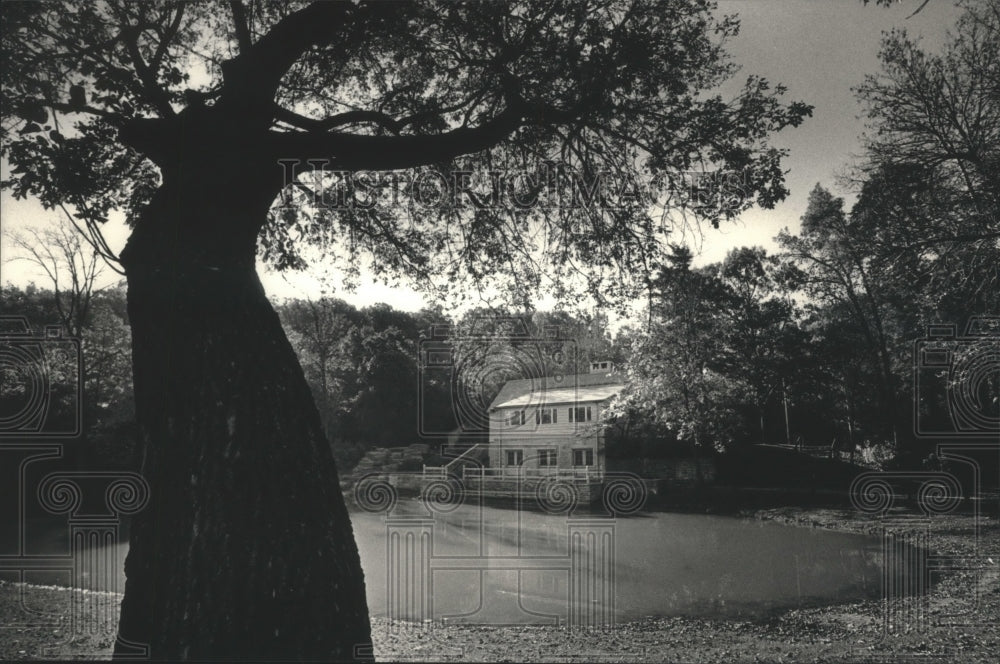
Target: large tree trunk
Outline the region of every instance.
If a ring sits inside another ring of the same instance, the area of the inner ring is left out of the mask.
[[[167,176],[122,254],[128,277],[128,308],[132,328],[136,410],[140,432],[140,470],[151,486],[150,505],[133,520],[116,656],[130,655],[134,644],[146,645],[153,659],[354,659],[370,653],[370,629],[361,564],[330,448],[303,372],[254,271],[255,239],[277,184],[259,182],[260,172],[274,173],[274,165],[245,165],[237,173],[211,168],[179,178]]]

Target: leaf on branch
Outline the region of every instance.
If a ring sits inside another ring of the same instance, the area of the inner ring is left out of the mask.
[[[81,110],[87,103],[85,89],[80,85],[73,85],[70,89],[70,105]]]
[[[42,103],[36,100],[26,100],[17,111],[17,115],[29,122],[42,124],[48,121],[49,115],[47,110]]]
[[[20,131],[21,134],[24,134],[40,132],[42,130],[40,126],[35,122],[28,122]]]

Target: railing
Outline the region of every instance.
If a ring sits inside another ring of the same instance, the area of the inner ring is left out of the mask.
[[[455,464],[464,460],[483,445],[475,444],[447,463],[443,466],[423,466],[423,475],[436,477],[448,475]]]
[[[450,472],[453,466],[457,463],[463,460],[481,447],[481,444],[475,444],[466,450],[461,454],[447,463],[444,467],[446,472]]]
[[[506,479],[555,477],[559,479],[564,479],[589,482],[603,480],[603,470],[591,467],[587,467],[568,469],[557,469],[515,467],[488,468],[483,467],[475,468],[466,467],[463,471],[463,479],[485,479],[489,478]]]
[[[589,466],[568,469],[552,467],[532,468],[521,466],[510,466],[495,468],[488,468],[481,466],[463,466],[462,471],[462,479],[485,479],[489,478],[506,479],[554,477],[567,480],[587,482],[603,480],[604,470]],[[450,474],[455,464],[466,459],[474,452],[483,446],[480,444],[475,444],[443,466],[430,466],[424,465],[422,473],[426,477],[443,477]]]
[[[831,445],[811,445],[789,444],[758,444],[757,447],[767,447],[783,449],[798,452],[816,458],[838,459],[843,460],[850,460],[852,455],[849,450],[844,450],[836,449]]]

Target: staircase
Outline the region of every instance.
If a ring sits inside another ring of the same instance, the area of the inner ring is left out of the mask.
[[[473,456],[475,452],[485,451],[486,446],[482,444],[475,444],[467,449],[461,454],[442,466],[423,466],[423,475],[433,477],[438,476],[442,477],[451,474],[455,474],[461,476],[462,470],[466,465],[475,461]]]

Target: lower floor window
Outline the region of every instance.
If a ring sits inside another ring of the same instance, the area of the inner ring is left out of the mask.
[[[593,466],[593,450],[588,448],[586,449],[577,449],[573,450],[573,466]]]
[[[542,449],[539,454],[539,466],[542,467],[556,466],[557,462],[556,449]]]
[[[518,466],[522,465],[523,461],[523,450],[506,450],[506,466]]]

